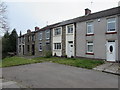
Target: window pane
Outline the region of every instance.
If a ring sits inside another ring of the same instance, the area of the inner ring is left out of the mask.
[[[92,23],[87,23],[87,33],[93,33],[93,23],[91,22]]]
[[[115,31],[115,23],[113,21],[112,23],[108,23],[108,31]]]
[[[88,52],[93,52],[93,45],[88,45]]]

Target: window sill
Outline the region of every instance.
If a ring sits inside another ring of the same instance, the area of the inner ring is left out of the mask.
[[[106,34],[117,34],[117,32],[106,32]]]
[[[88,55],[94,55],[94,53],[85,53]]]
[[[94,36],[94,34],[86,34],[86,36]]]

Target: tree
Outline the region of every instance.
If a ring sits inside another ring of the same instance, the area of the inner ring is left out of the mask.
[[[2,58],[6,58],[4,57],[8,56],[8,52],[14,52],[12,53],[16,52],[17,48],[16,49],[18,35],[17,34],[16,29],[12,29],[14,30],[11,32],[11,35],[7,30],[6,32],[2,38]]]
[[[17,34],[16,29],[13,29],[13,30],[10,35],[9,38],[10,36],[10,51],[12,52],[16,52],[17,47],[16,49],[16,47],[18,35]]]
[[[7,24],[7,19],[6,14],[5,16],[7,9],[6,11],[7,7],[4,2],[0,1],[0,34],[5,33],[9,30],[8,23]]]

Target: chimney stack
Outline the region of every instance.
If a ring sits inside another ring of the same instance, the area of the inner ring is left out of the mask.
[[[85,15],[87,15],[91,14],[91,10],[87,8],[85,10]]]
[[[31,33],[31,30],[29,29],[28,28],[27,33]]]
[[[39,27],[36,26],[35,29],[35,31],[39,30]]]

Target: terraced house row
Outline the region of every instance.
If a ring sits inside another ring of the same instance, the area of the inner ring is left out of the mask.
[[[35,27],[35,31],[33,31],[27,30],[27,33],[19,37],[18,44],[18,55],[20,56],[27,55],[44,56],[46,52],[51,51],[53,56],[56,55],[56,56],[79,57],[84,57],[88,58],[101,59],[114,62],[119,60],[120,59],[119,56],[120,56],[119,52],[119,48],[120,42],[119,43],[120,33],[120,6],[106,10],[94,13],[91,13],[91,10],[87,9],[85,9],[85,15],[83,16],[68,20],[51,25],[49,25],[43,28]]]

